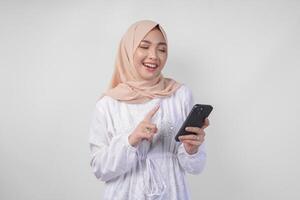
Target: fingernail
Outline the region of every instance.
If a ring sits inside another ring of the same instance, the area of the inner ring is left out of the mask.
[[[185,130],[188,130],[186,131],[190,130],[189,127],[186,127]]]

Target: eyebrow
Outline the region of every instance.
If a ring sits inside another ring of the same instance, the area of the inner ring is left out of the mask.
[[[159,42],[158,45],[168,45],[164,42]],[[147,40],[143,40],[140,42],[145,42],[151,44],[151,42]]]

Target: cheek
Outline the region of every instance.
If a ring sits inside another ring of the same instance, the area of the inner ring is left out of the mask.
[[[136,51],[134,55],[134,63],[137,64],[141,64],[141,63],[145,56],[143,52],[137,51]]]
[[[164,65],[167,59],[167,55],[166,54],[162,54],[160,57],[161,64],[163,64]]]

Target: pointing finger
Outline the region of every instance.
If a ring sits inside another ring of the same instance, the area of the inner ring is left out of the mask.
[[[144,120],[147,121],[151,121],[152,117],[153,117],[160,107],[159,103],[157,106],[156,106],[151,110],[150,111],[145,117]]]

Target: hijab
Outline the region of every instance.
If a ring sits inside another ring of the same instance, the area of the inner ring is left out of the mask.
[[[153,28],[158,27],[162,33],[167,43],[167,39],[166,34],[162,27],[157,23],[153,21],[149,20],[141,20],[131,25],[127,31],[123,36],[120,42],[117,55],[115,62],[115,67],[108,90],[99,98],[101,98],[106,95],[111,97],[116,100],[123,101],[129,103],[144,103],[151,100],[155,98],[159,98],[171,96],[181,85],[181,84],[170,78],[165,78],[162,73],[153,79],[151,80],[145,80],[140,76],[135,67],[133,63],[133,59],[135,51],[141,42],[144,38]]]

